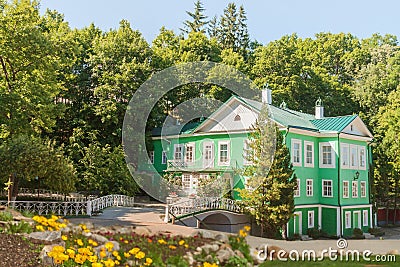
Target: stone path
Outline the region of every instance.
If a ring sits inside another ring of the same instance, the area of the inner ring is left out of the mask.
[[[74,223],[85,223],[90,222],[97,226],[105,226],[116,225],[127,226],[132,225],[145,227],[154,234],[158,232],[185,235],[189,235],[199,230],[197,229],[164,223],[163,218],[165,211],[165,206],[162,204],[144,204],[139,207],[114,207],[105,209],[102,214],[88,218],[73,218],[69,220]],[[337,249],[336,240],[320,240],[298,241],[293,241],[275,240],[251,236],[247,237],[248,243],[254,248],[258,248],[263,247],[266,243],[269,247],[273,245],[283,248],[287,251],[293,250],[297,250],[301,253],[304,250],[311,250],[320,251],[330,248]],[[347,249],[362,251],[369,250],[376,254],[385,254],[390,251],[400,251],[400,228],[385,229],[386,234],[382,240],[378,239],[358,240],[347,240],[348,244]]]

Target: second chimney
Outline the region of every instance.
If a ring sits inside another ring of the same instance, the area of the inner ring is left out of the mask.
[[[262,102],[270,105],[272,104],[272,96],[271,92],[273,91],[267,87],[262,90]]]
[[[315,113],[315,117],[316,119],[320,119],[324,117],[324,107],[323,107],[321,98],[318,98],[317,102],[316,100]]]

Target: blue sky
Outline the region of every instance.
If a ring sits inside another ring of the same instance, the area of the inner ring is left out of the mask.
[[[252,39],[256,39],[264,44],[288,34],[296,33],[301,37],[313,37],[315,33],[322,32],[340,33],[339,32],[351,33],[360,38],[370,37],[374,33],[384,34],[389,33],[400,37],[400,1],[396,0],[282,0],[269,1],[255,0],[203,0],[206,15],[211,18],[215,15],[221,15],[229,2],[234,2],[238,5],[243,5],[247,13],[249,31]],[[112,0],[41,0],[41,9],[42,13],[47,8],[56,10],[64,14],[71,27],[76,28],[82,28],[92,23],[104,30],[115,29],[121,19],[127,19],[131,24],[132,28],[138,29],[149,42],[153,40],[162,26],[173,30],[178,33],[183,21],[188,19],[187,10],[192,11],[196,0]]]

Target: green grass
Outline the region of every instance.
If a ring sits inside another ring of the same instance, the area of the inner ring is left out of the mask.
[[[312,266],[310,267],[317,266],[322,266],[326,267],[335,266],[346,266],[350,267],[355,266],[359,267],[360,266],[399,266],[400,256],[396,256],[395,261],[389,262],[377,262],[375,256],[372,256],[370,261],[361,260],[362,256],[360,256],[360,262],[352,261],[331,261],[328,259],[321,261],[290,261],[292,260],[284,261],[280,261],[278,260],[265,262],[259,266],[261,267],[278,266]]]

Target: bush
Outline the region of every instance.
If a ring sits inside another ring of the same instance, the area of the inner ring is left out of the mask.
[[[0,221],[7,221],[5,222],[11,221],[13,220],[13,216],[10,212],[6,211],[2,211],[4,212],[0,212]]]
[[[309,228],[307,232],[308,236],[314,239],[319,239],[321,236],[321,230],[317,228]]]
[[[385,233],[382,228],[369,228],[368,230],[368,234],[369,233],[375,236],[376,237],[384,236],[385,234]]]
[[[353,237],[356,238],[363,238],[364,236],[363,231],[359,228],[354,228],[353,231]]]

